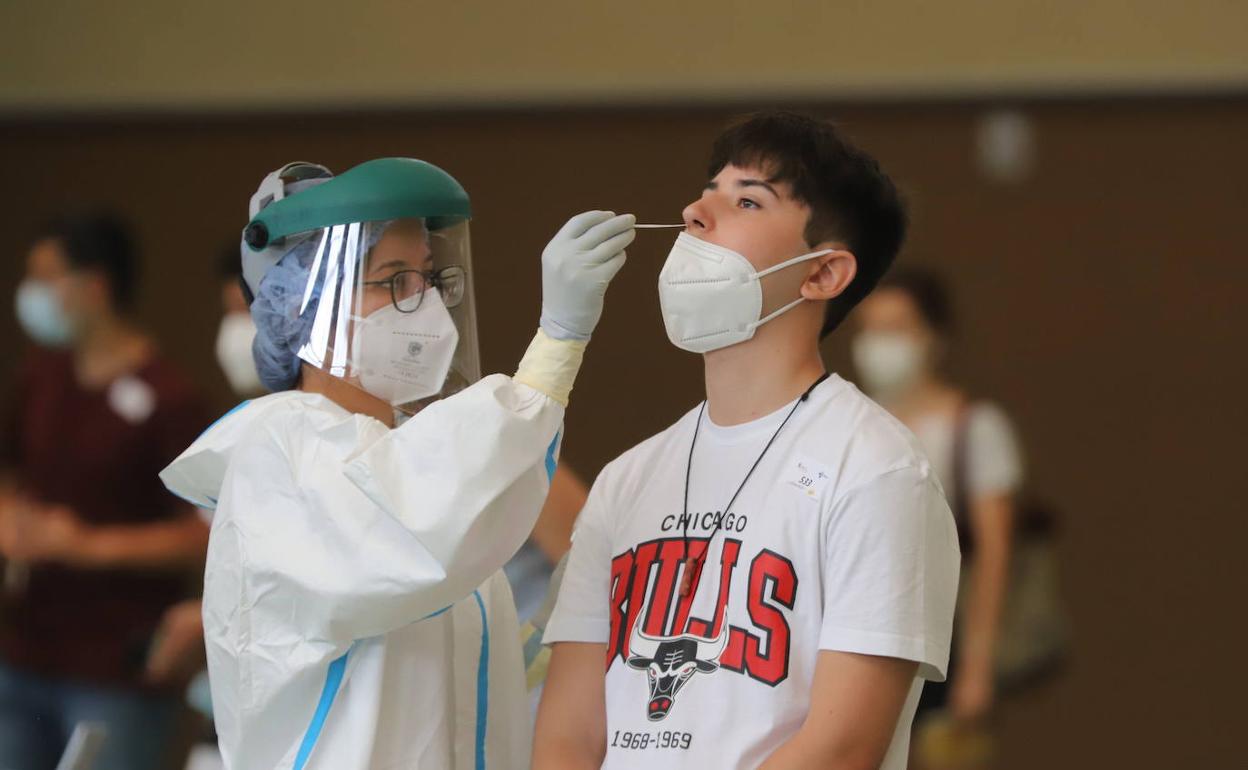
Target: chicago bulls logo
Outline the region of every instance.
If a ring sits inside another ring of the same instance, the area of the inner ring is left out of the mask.
[[[631,635],[629,644],[630,654],[626,662],[629,667],[648,672],[649,696],[646,713],[649,721],[659,721],[665,718],[673,707],[676,694],[698,673],[711,674],[719,669],[719,658],[728,643],[728,623],[722,623],[719,635],[712,640],[686,633],[673,636],[651,636],[642,631],[640,613]]]

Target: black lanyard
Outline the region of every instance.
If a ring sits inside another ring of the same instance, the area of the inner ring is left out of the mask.
[[[741,482],[728,504],[716,519],[715,527],[707,540],[707,547],[696,561],[690,553],[690,545],[688,533],[690,521],[688,507],[689,487],[693,455],[700,427],[706,407],[706,401],[702,402],[691,443],[687,464],[684,494],[684,516],[683,539],[685,559],[680,591],[680,596],[685,598],[691,591],[693,574],[700,572],[703,567],[712,542],[723,526],[724,521],[742,490],[780,433],[801,404],[805,402],[816,388],[829,377],[829,373],[825,372],[802,394],[773,434]]]

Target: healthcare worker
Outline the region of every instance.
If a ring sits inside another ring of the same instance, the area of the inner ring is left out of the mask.
[[[601,315],[604,293],[633,237],[633,217],[591,211],[571,219],[544,250],[541,326],[513,376],[480,376],[468,236],[469,198],[446,172],[419,160],[388,158],[367,162],[337,177],[312,164],[291,164],[268,176],[252,200],[253,218],[244,232],[243,268],[258,331],[254,351],[261,380],[274,394],[244,404],[213,426],[161,475],[170,489],[201,506],[215,508],[204,589],[204,619],[215,719],[226,764],[231,770],[398,768],[507,768],[527,766],[529,735],[518,624],[502,567],[533,529],[556,462],[564,410],[589,337]]]

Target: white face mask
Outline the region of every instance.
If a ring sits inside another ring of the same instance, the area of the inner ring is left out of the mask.
[[[398,406],[438,394],[442,389],[450,369],[459,338],[456,326],[438,291],[430,288],[425,294],[418,309],[410,313],[401,312],[391,303],[366,317],[355,319],[352,348],[361,386],[371,394]]]
[[[918,381],[922,373],[925,360],[925,352],[922,344],[909,335],[897,332],[863,332],[853,339],[851,353],[855,367],[867,392],[876,398],[890,398],[904,392]]]
[[[251,395],[264,390],[257,371],[252,352],[252,347],[256,332],[255,324],[249,313],[241,312],[233,312],[225,314],[221,321],[215,347],[217,359],[232,389],[239,395]]]
[[[804,299],[800,297],[765,317],[761,317],[763,300],[760,278],[798,263],[831,253],[831,249],[804,254],[762,271],[756,271],[747,258],[733,250],[704,241],[684,232],[678,235],[659,276],[660,301],[665,325],[670,341],[679,348],[696,353],[709,352],[751,339],[757,328],[799,305]]]
[[[55,289],[45,281],[25,280],[19,286],[15,300],[16,315],[21,326],[34,341],[43,346],[53,348],[64,348],[69,346],[73,338],[73,329]]]

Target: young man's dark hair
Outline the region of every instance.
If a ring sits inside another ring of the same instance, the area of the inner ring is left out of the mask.
[[[810,218],[803,236],[810,246],[833,239],[843,241],[856,258],[858,274],[842,294],[828,302],[822,336],[829,334],[863,298],[871,292],[893,261],[904,240],[907,224],[906,209],[891,179],[881,169],[876,160],[847,141],[831,123],[792,112],[778,111],[752,114],[728,127],[714,142],[707,177],[714,178],[725,166],[758,167],[767,170],[770,182],[787,182],[796,199],[810,208]]]
[[[106,278],[113,303],[118,310],[128,310],[133,307],[137,292],[139,261],[134,238],[128,224],[115,214],[104,212],[84,212],[58,216],[46,224],[39,234],[39,239],[53,239],[59,243],[70,266],[73,270],[98,272]]]

